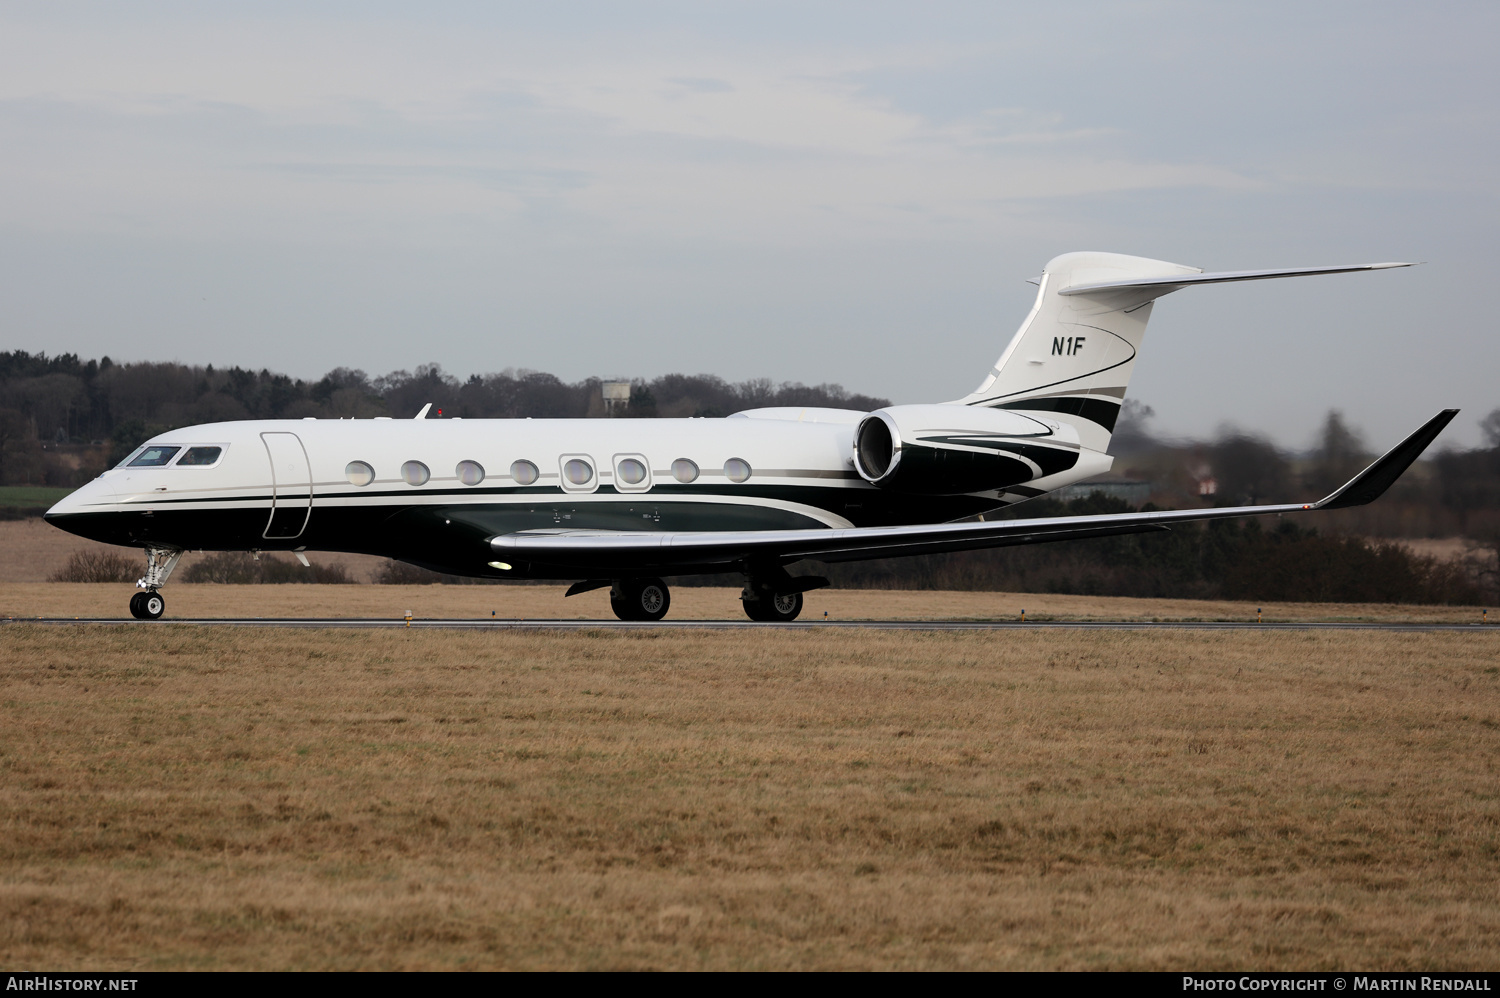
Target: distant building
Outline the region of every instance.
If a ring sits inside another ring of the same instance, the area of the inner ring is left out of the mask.
[[[1048,497],[1063,501],[1085,498],[1096,492],[1112,498],[1120,499],[1132,505],[1138,506],[1146,503],[1153,490],[1152,482],[1137,480],[1112,480],[1100,482],[1084,483],[1067,486],[1052,493]]]
[[[613,415],[628,408],[631,396],[631,383],[627,381],[609,381],[601,383],[602,395],[606,414]]]

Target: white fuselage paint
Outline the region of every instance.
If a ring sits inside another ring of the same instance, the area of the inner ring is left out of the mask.
[[[846,528],[873,523],[936,523],[1004,505],[1016,499],[997,492],[942,498],[894,496],[869,484],[853,469],[853,434],[864,412],[780,408],[721,419],[395,419],[238,421],[180,428],[152,438],[152,445],[223,448],[218,462],[207,467],[165,467],[116,467],[69,496],[48,514],[59,525],[97,539],[146,546],[242,550],[251,548],[353,550],[464,568],[478,555],[455,558],[430,549],[443,541],[426,541],[415,554],[408,543],[412,530],[394,518],[429,507],[490,535],[522,529],[582,526],[615,529],[715,529],[716,519],[737,530],[759,522],[770,528]],[[567,482],[564,466],[573,458],[587,459],[595,473],[583,487]],[[626,458],[637,458],[650,472],[645,481],[630,486],[616,472]],[[1086,476],[1083,468],[1031,483],[1031,495]],[[420,485],[407,484],[401,467],[412,460],[428,467],[431,477]],[[530,461],[539,471],[538,480],[525,487],[511,475],[517,461]],[[376,473],[367,485],[354,485],[346,471],[351,462],[364,462]],[[684,484],[674,477],[673,463],[684,458],[699,468],[697,480]],[[484,468],[484,480],[467,486],[460,476],[460,462],[472,462]],[[749,467],[749,479],[736,483],[725,468],[738,460]],[[215,529],[233,517],[239,525],[237,533]],[[282,461],[279,484],[273,477],[273,462]]]
[[[651,476],[642,485],[622,487],[630,494],[651,494],[656,501],[693,499],[727,503],[766,502],[736,494],[738,485],[799,485],[807,487],[869,489],[853,472],[851,445],[853,425],[737,419],[499,420],[271,420],[207,424],[174,430],[152,438],[151,443],[185,447],[210,445],[225,448],[222,458],[212,467],[114,468],[73,494],[54,513],[135,511],[171,502],[175,509],[215,509],[250,506],[269,510],[274,490],[269,453],[262,434],[294,434],[305,449],[311,470],[313,504],[320,513],[341,507],[422,503],[424,495],[444,505],[469,502],[536,501],[536,493],[508,496],[492,489],[517,486],[510,469],[516,461],[531,461],[541,473],[536,484],[571,502],[617,501],[615,463],[632,456],[644,459]],[[700,468],[696,485],[706,490],[689,496],[662,494],[658,486],[678,484],[671,465],[684,457]],[[575,456],[589,460],[597,472],[586,486],[564,485],[562,465]],[[474,461],[486,470],[472,497],[464,496],[456,466],[462,461]],[[353,486],[346,476],[346,465],[357,460],[372,466],[377,477],[367,486]],[[406,461],[421,461],[432,474],[424,485],[409,486],[400,474]],[[752,476],[744,483],[730,482],[723,467],[733,458],[748,463]],[[809,507],[801,511],[832,526],[851,526],[845,518]]]

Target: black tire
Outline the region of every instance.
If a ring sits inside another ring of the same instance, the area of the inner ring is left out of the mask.
[[[633,621],[655,621],[664,618],[670,608],[670,590],[662,580],[654,578],[624,580],[619,587],[620,596],[611,595],[611,607],[618,619]]]
[[[130,601],[130,608],[132,615],[138,619],[146,619],[153,620],[158,619],[164,614],[165,606],[164,599],[158,591],[148,591],[135,594]]]
[[[794,621],[801,613],[804,601],[802,593],[793,593],[762,600],[767,621],[786,622]]]
[[[756,600],[742,600],[742,605],[746,614],[751,620],[763,622],[789,622],[797,619],[803,608],[803,595],[799,593],[776,596],[768,595]]]

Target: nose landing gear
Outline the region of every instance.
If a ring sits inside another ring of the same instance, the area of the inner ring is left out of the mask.
[[[165,602],[159,591],[175,568],[183,553],[182,549],[151,547],[147,549],[147,573],[137,582],[136,587],[145,591],[134,594],[129,603],[131,615],[137,619],[155,620],[162,617],[165,609]]]
[[[133,617],[140,619],[158,619],[163,615],[165,607],[164,599],[159,592],[140,592],[133,595],[130,601],[130,611]]]

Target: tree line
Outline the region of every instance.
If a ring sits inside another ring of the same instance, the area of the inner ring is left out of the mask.
[[[108,356],[84,362],[73,354],[48,355],[0,351],[0,485],[35,484],[76,487],[154,435],[179,426],[244,419],[412,417],[428,402],[445,415],[467,418],[578,418],[609,415],[636,417],[725,416],[738,410],[768,406],[826,406],[868,410],[890,404],[886,399],[850,393],[838,384],[807,385],[758,379],[732,383],[716,376],[673,374],[630,381],[629,402],[607,410],[599,377],[568,383],[546,372],[509,369],[459,380],[434,363],[371,378],[362,370],[338,367],[314,382],[268,371],[160,362],[115,364]]]
[[[1297,602],[1373,602],[1468,605],[1492,605],[1499,599],[1492,547],[1477,545],[1469,557],[1453,561],[1415,554],[1399,542],[1320,532],[1318,513],[1304,516],[1178,524],[1167,531],[894,560],[831,565],[825,573],[837,587],[996,591],[1114,596]],[[1122,501],[1097,493],[1068,502],[1041,499],[1025,504],[1025,516],[1053,516],[1126,512],[1136,508]]]

